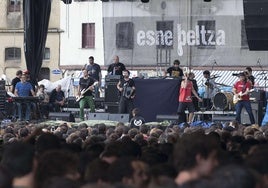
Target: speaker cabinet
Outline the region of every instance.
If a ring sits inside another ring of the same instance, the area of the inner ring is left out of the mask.
[[[49,115],[48,119],[49,118],[51,120],[58,120],[70,122],[75,122],[75,119],[73,114],[69,112],[50,112]]]
[[[88,116],[89,120],[108,120],[109,118],[109,113],[89,113],[89,118]]]
[[[262,50],[268,50],[268,1],[266,0],[243,0],[244,12],[244,16],[245,26],[248,44],[250,50],[257,50],[255,51]]]
[[[118,113],[119,109],[119,107],[118,103],[105,103],[104,107],[105,105],[105,112],[106,112],[114,114]]]
[[[123,122],[124,123],[129,122],[129,114],[109,114],[109,119],[110,121],[114,121]]]
[[[105,96],[104,101],[107,102],[111,103],[112,102],[118,102],[119,100],[119,92],[117,88],[117,83],[119,82],[107,82],[105,88]]]

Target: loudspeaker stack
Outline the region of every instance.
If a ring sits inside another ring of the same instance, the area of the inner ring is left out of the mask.
[[[118,113],[119,93],[119,92],[117,88],[117,83],[118,83],[120,79],[120,75],[107,75],[105,78],[105,92],[104,101],[105,111],[109,113]]]

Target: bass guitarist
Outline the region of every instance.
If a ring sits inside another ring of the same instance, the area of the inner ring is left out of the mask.
[[[83,76],[84,77],[81,77],[79,81],[78,92],[78,99],[80,99],[79,102],[80,111],[79,116],[81,121],[83,121],[85,120],[84,115],[84,109],[86,104],[88,104],[90,108],[90,112],[95,112],[95,106],[93,98],[92,92],[94,89],[94,83],[96,82],[93,78],[89,76],[88,71],[85,69],[82,70]]]
[[[249,95],[250,90],[252,87],[251,82],[246,79],[246,76],[244,72],[240,72],[242,73],[239,73],[239,80],[234,84],[233,88],[233,92],[235,96],[236,97],[240,97],[240,100],[235,104],[236,116],[236,121],[239,123],[241,123],[241,111],[244,106],[249,116],[251,124],[255,124],[255,120],[252,111],[251,102],[250,104]]]

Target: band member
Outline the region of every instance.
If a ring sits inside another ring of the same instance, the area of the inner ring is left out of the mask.
[[[195,74],[192,72],[190,72],[188,76],[190,81],[193,83],[194,90],[195,90],[198,95],[198,87],[197,82],[195,78]],[[194,95],[192,92],[192,99],[195,109],[195,111],[199,111],[199,104],[198,100]]]
[[[94,62],[94,58],[95,57],[91,56],[89,58],[89,63],[84,66],[84,67],[88,72],[89,76],[93,78],[97,81],[98,81],[98,86],[95,86],[94,93],[95,98],[99,97],[99,86],[101,86],[101,80],[102,78],[100,65]]]
[[[239,81],[236,82],[233,87],[233,91],[234,95],[240,99],[235,105],[236,113],[236,121],[240,123],[241,123],[241,111],[244,106],[249,116],[251,124],[255,124],[255,120],[252,111],[251,104],[249,98],[249,93],[252,86],[250,81],[247,80],[244,72],[240,72],[242,73],[239,73]]]
[[[122,71],[125,70],[126,70],[125,65],[123,63],[119,62],[119,56],[115,56],[113,60],[114,60],[114,63],[113,63],[108,66],[108,70],[107,70],[109,75],[122,75]]]
[[[195,110],[194,105],[192,101],[192,92],[196,98],[197,98],[199,102],[202,102],[202,100],[198,95],[193,86],[192,80],[191,82],[189,79],[189,73],[184,73],[185,76],[181,83],[180,89],[179,100],[178,98],[179,103],[178,110],[177,110],[179,115],[183,114],[185,111],[187,107],[189,112],[188,123],[192,123]]]
[[[134,107],[133,102],[133,100],[135,96],[135,84],[133,80],[129,78],[130,73],[128,70],[124,70],[123,73],[123,78],[119,80],[118,85],[117,83],[117,88],[120,92],[119,109],[119,113],[129,113],[131,117],[131,113]]]
[[[61,85],[58,85],[55,89],[54,88],[50,94],[49,99],[49,101],[50,111],[57,112],[61,112],[63,107],[65,103],[65,95],[61,88]]]
[[[210,75],[210,71],[206,70],[203,73],[204,80],[205,90],[203,98],[203,107],[207,110],[211,110],[212,108],[213,103],[212,102],[213,98],[215,95],[216,89],[216,85],[214,80]],[[210,115],[204,115],[204,120],[209,120],[213,117]]]
[[[178,78],[183,76],[183,70],[179,67],[180,63],[180,61],[178,60],[174,60],[173,65],[173,66],[168,68],[165,74],[167,77],[167,75],[169,76]]]
[[[88,104],[90,108],[90,112],[95,112],[95,106],[93,98],[92,92],[94,89],[94,84],[95,86],[98,82],[96,80],[89,76],[88,71],[85,69],[83,69],[83,77],[81,77],[79,81],[78,92],[78,98],[80,110],[79,116],[81,121],[83,121],[85,120],[84,115],[84,109],[86,104]]]
[[[251,82],[252,86],[252,88],[254,88],[255,80],[255,78],[252,74],[252,68],[250,67],[246,67],[246,71],[245,72],[247,79]]]
[[[28,97],[30,92],[33,95],[31,96],[35,96],[35,94],[32,85],[28,82],[26,80],[26,76],[24,73],[21,77],[21,82],[18,82],[15,87],[15,96],[18,97]],[[19,120],[20,122],[22,119],[22,104],[24,104],[26,105],[25,120],[28,121],[30,120],[30,115],[31,103],[30,101],[26,101],[22,103],[17,103],[18,108],[18,112]]]

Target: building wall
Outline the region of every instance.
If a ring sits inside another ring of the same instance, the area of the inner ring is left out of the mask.
[[[95,62],[101,65],[105,64],[104,63],[103,38],[103,29],[102,6],[102,1],[82,1],[84,2],[77,1],[73,1],[72,4],[68,5],[61,3],[61,29],[64,31],[61,36],[61,50],[60,65],[63,66],[68,65],[75,66],[81,68],[88,62],[88,56],[94,56]],[[82,23],[95,23],[95,49],[88,49],[82,48]]]
[[[26,70],[26,65],[23,46],[24,37],[23,32],[23,2],[21,1],[21,12],[8,12],[7,10],[8,4],[8,0],[4,1],[0,1],[0,17],[1,15],[0,24],[0,75],[5,75],[7,79],[7,82],[11,82],[14,77],[17,70]],[[51,12],[49,24],[49,30],[46,44],[46,48],[50,48],[50,59],[44,61],[42,67],[49,68],[49,75],[45,75],[42,77],[50,77],[50,81],[55,81],[61,78],[61,75],[52,75],[51,71],[59,68],[59,57],[60,49],[59,51],[60,39],[60,10],[59,12],[60,6],[60,1],[52,1]],[[5,47],[17,47],[21,49],[21,58],[19,61],[13,60],[5,61]]]

